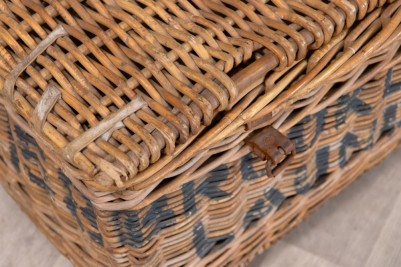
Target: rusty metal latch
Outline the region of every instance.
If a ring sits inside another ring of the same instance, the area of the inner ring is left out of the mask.
[[[251,148],[254,154],[263,160],[266,160],[266,171],[268,177],[275,177],[291,162],[294,157],[295,153],[295,145],[292,141],[282,134],[272,126],[267,126],[266,128],[252,136],[246,139],[245,141]],[[276,167],[273,169],[274,165]]]

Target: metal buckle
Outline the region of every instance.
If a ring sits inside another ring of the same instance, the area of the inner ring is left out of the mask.
[[[272,126],[267,126],[266,128],[252,136],[246,139],[245,141],[251,148],[254,154],[263,160],[266,160],[266,172],[268,177],[275,177],[286,168],[295,156],[295,145],[292,141],[282,134]]]

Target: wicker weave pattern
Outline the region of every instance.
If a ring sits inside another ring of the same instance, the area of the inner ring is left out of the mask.
[[[336,101],[340,96],[354,91],[376,75],[390,66],[396,65],[400,57],[397,53],[401,40],[399,34],[401,30],[399,26],[401,19],[401,13],[396,12],[401,0],[389,6],[384,10],[377,10],[373,12],[355,28],[347,34],[342,34],[325,46],[314,53],[306,60],[301,61],[293,67],[271,75],[265,80],[264,87],[258,86],[246,95],[244,99],[203,135],[196,140],[171,162],[158,172],[149,177],[145,176],[136,176],[141,183],[125,190],[122,194],[114,192],[101,200],[87,192],[87,196],[103,209],[109,210],[145,207],[157,199],[181,186],[186,182],[205,175],[219,165],[228,161],[234,154],[243,155],[249,154],[249,149],[243,146],[242,140],[255,130],[270,124],[282,132],[286,132],[306,116],[320,111]],[[164,178],[173,178],[160,185],[156,187]],[[393,22],[387,24],[383,30],[382,25],[389,21]],[[211,162],[210,158],[214,155],[218,155]],[[132,181],[128,181],[126,185],[133,185]]]
[[[58,1],[21,0],[17,1],[1,1],[0,76],[5,88],[21,115],[30,123],[44,143],[50,142],[50,149],[56,148],[57,159],[60,165],[66,161],[84,172],[76,175],[93,187],[108,192],[130,187],[133,191],[150,190],[166,175],[154,176],[153,181],[147,180],[184,150],[218,113],[230,108],[263,81],[263,74],[255,82],[240,78],[231,72],[235,66],[250,64],[262,52],[269,64],[260,69],[265,73],[269,70],[284,71],[306,56],[308,51],[317,49],[344,34],[356,21],[364,18],[377,7],[384,5],[386,1],[357,1],[335,0],[328,3],[310,0],[301,2],[277,0],[271,1],[172,0],[155,1],[149,0],[133,1],[113,0],[101,1],[97,0],[87,1],[70,0]],[[137,102],[135,108],[126,108],[131,102]],[[92,136],[82,136],[91,129]],[[50,32],[56,29],[57,33],[49,37]],[[55,94],[46,94],[52,87]],[[310,68],[317,62],[311,62]]]
[[[298,223],[323,200],[335,194],[368,168],[379,161],[398,144],[401,136],[401,1],[333,1],[193,0],[128,1],[124,0],[52,1],[30,0],[0,1],[0,155],[1,183],[63,253],[79,266],[236,266],[248,263],[257,253]],[[296,142],[297,155],[285,171],[274,179],[266,177],[265,162],[255,158],[242,140],[269,124]]]
[[[222,161],[226,162],[204,176],[201,168],[192,174],[194,179],[173,190],[140,209],[102,210],[81,193],[82,185],[73,180],[75,186],[39,148],[35,140],[31,137],[1,108],[1,122],[0,127],[3,159],[9,170],[1,162],[0,169],[8,174],[2,178],[5,186],[26,210],[37,224],[48,233],[57,246],[78,265],[150,266],[191,264],[203,266],[209,264],[213,266],[234,265],[248,262],[260,248],[265,247],[298,223],[324,199],[335,194],[367,168],[376,163],[397,145],[401,137],[401,72],[400,57],[395,48],[392,58],[381,64],[381,55],[400,45],[393,39],[390,45],[386,45],[367,61],[373,65],[366,64],[335,81],[344,85],[350,80],[354,86],[341,87],[332,82],[331,86],[342,92],[347,92],[323,109],[315,108],[315,112],[299,121],[287,131],[288,136],[297,142],[297,158],[276,181],[265,177],[264,163],[237,149],[229,160],[216,158],[214,163]],[[99,195],[98,202],[105,201]]]

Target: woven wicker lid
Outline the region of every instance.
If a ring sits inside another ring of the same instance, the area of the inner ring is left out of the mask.
[[[94,0],[84,1],[72,0],[56,1],[20,0],[16,1],[0,1],[0,74],[3,85],[1,93],[6,103],[12,103],[17,112],[29,125],[35,136],[40,142],[68,172],[83,180],[90,187],[105,191],[117,191],[127,188],[134,190],[151,190],[165,178],[174,176],[193,165],[184,165],[192,160],[194,165],[198,153],[206,153],[200,145],[191,150],[192,157],[177,159],[184,151],[188,151],[199,137],[210,134],[210,126],[218,121],[230,121],[251,103],[244,98],[251,93],[258,95],[265,76],[269,71],[283,72],[308,55],[308,51],[320,48],[384,2],[334,0],[328,2],[309,0],[302,1],[264,0],[156,0]],[[238,137],[233,133],[225,142],[234,142]],[[221,130],[214,128],[210,140]]]

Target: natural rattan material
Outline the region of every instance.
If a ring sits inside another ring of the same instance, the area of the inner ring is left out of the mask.
[[[152,1],[100,0],[78,1],[0,0],[0,101],[0,171],[2,184],[60,250],[79,266],[217,266],[245,264],[264,248],[302,220],[321,201],[335,194],[396,147],[401,137],[401,1],[297,1],[170,0]],[[282,173],[273,178],[266,177],[265,162],[255,158],[242,140],[269,124],[295,142],[297,152],[293,161]]]
[[[260,1],[204,0],[154,1],[99,0],[85,1],[72,0],[56,1],[1,1],[2,19],[0,48],[2,52],[1,74],[4,84],[4,94],[14,103],[20,115],[31,125],[45,150],[52,150],[58,163],[89,186],[107,192],[128,188],[143,198],[167,176],[186,163],[195,161],[208,151],[193,143],[215,116],[232,107],[260,85],[268,70],[285,71],[307,56],[309,51],[323,47],[327,50],[336,45],[349,28],[365,17],[380,13],[376,8],[383,5],[386,1],[332,1],[328,4],[318,1]],[[191,156],[176,159],[191,146]],[[322,55],[318,54],[308,67],[309,71]],[[346,45],[358,50],[350,37]],[[255,62],[259,51],[263,51],[263,58]],[[46,94],[52,86],[58,93]],[[356,32],[351,38],[357,38],[363,32]],[[236,112],[243,110],[248,106],[244,104]],[[209,136],[208,141],[220,142]],[[388,33],[394,30],[390,26]],[[239,65],[243,70],[237,71]]]
[[[328,108],[305,118],[289,131],[289,136],[297,142],[298,163],[291,166],[273,187],[270,179],[266,177],[263,162],[253,159],[250,155],[237,159],[241,155],[236,155],[226,164],[220,166],[211,172],[185,184],[179,189],[160,198],[142,210],[103,211],[93,206],[59,169],[50,167],[51,159],[46,157],[31,137],[1,110],[1,131],[9,134],[2,137],[5,150],[3,161],[0,165],[3,185],[42,230],[46,233],[56,246],[78,266],[97,266],[101,265],[134,266],[180,265],[185,263],[216,266],[229,265],[238,266],[241,262],[246,263],[263,247],[267,247],[299,222],[322,201],[336,194],[364,171],[380,161],[397,146],[401,138],[401,65],[397,65],[392,69],[383,71],[368,83],[351,93],[344,95]],[[6,167],[4,161],[15,168]],[[292,199],[285,203],[286,198]]]

